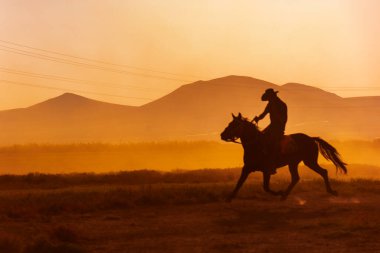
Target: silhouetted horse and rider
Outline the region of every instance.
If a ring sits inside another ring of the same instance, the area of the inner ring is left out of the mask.
[[[319,151],[328,160],[332,161],[336,168],[347,174],[346,164],[341,159],[339,154],[335,148],[321,138],[315,137],[311,137],[302,133],[288,135],[284,135],[287,118],[287,106],[277,95],[278,92],[271,89],[267,89],[261,99],[268,102],[267,106],[262,114],[255,117],[253,121],[249,121],[240,114],[236,116],[232,114],[233,119],[221,134],[221,139],[228,142],[236,142],[239,138],[244,149],[244,164],[241,175],[235,188],[227,200],[230,201],[235,197],[240,188],[251,172],[258,171],[263,172],[263,186],[264,190],[274,195],[280,195],[284,200],[299,180],[298,165],[302,160],[305,165],[320,175],[324,180],[327,192],[334,195],[338,195],[336,191],[332,190],[329,180],[327,170],[321,167],[318,163],[318,159]],[[274,191],[270,189],[270,180],[271,174],[275,174],[277,168],[282,167],[288,165],[291,176],[291,182],[285,191]],[[265,117],[269,113],[271,124],[262,131],[258,130],[257,122]]]

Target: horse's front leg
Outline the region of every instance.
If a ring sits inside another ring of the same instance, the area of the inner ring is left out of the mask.
[[[247,178],[250,172],[249,168],[246,166],[245,165],[242,169],[242,172],[240,177],[232,193],[227,197],[226,202],[231,202],[232,200],[237,194],[239,190]]]
[[[272,194],[273,195],[277,196],[279,195],[283,195],[283,191],[274,191],[270,189],[270,180],[271,176],[270,172],[266,171],[263,171],[263,187],[264,191],[265,191]]]

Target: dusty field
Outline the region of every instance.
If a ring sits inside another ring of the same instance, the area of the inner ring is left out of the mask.
[[[163,176],[155,172],[144,172],[132,174],[57,176],[30,175],[23,177],[1,177],[0,198],[0,253],[63,252],[67,253],[80,252],[256,252],[380,252],[380,181],[362,180],[332,181],[333,187],[340,192],[340,197],[331,197],[325,193],[321,180],[313,180],[301,181],[287,201],[282,201],[263,192],[258,181],[259,177],[255,176],[244,186],[236,201],[229,204],[223,202],[223,198],[232,189],[238,170],[220,170],[215,172],[205,171],[178,173]],[[284,188],[287,182],[281,178],[273,181],[273,188]],[[128,183],[121,185],[120,178]]]
[[[0,147],[0,174],[26,174],[31,172],[48,173],[62,173],[93,172],[100,173],[135,170],[148,168],[153,170],[168,171],[180,168],[190,170],[202,168],[220,168],[241,167],[243,163],[243,150],[241,146],[229,143],[205,141],[190,142],[178,141],[170,142],[134,143],[109,144],[102,143],[52,144],[38,144],[20,145]],[[328,141],[335,146],[342,156],[343,160],[349,164],[366,164],[372,166],[380,166],[380,141]],[[369,170],[369,176],[380,178],[379,171]],[[362,167],[360,176],[366,174]],[[321,163],[326,163],[321,155]]]

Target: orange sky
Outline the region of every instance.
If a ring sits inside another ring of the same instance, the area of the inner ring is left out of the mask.
[[[122,104],[139,105],[161,96],[184,84],[201,79],[205,80],[228,75],[247,75],[279,84],[297,82],[320,87],[343,96],[380,95],[380,0],[279,0],[245,1],[205,0],[183,1],[167,0],[163,1],[145,0],[134,1],[122,0],[103,1],[99,0],[1,0],[0,8],[0,109],[24,107],[63,93],[64,89],[92,98]],[[82,57],[120,65],[109,65],[98,62],[85,61]],[[31,74],[44,75],[45,78],[37,78]],[[72,55],[78,58],[68,57],[62,54]],[[47,51],[53,51],[61,54],[52,54]],[[30,47],[46,50],[36,50]]]

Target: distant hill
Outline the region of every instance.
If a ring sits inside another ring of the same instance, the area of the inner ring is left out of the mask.
[[[369,97],[343,98],[315,87],[294,83],[290,83],[280,86],[261,80],[248,77],[236,76],[228,76],[208,81],[199,81],[182,86],[166,96],[139,107],[118,105],[97,101],[73,94],[67,93],[27,108],[0,111],[0,145],[27,143],[97,142],[124,142],[170,140],[192,140],[196,139],[219,140],[219,134],[231,119],[231,113],[242,112],[245,116],[252,118],[263,111],[266,104],[259,99],[265,89],[272,88],[279,91],[279,96],[288,104],[289,116],[287,133],[300,132],[330,138],[360,139],[365,138],[380,138],[380,97]],[[264,127],[268,122],[264,122],[259,125]]]

